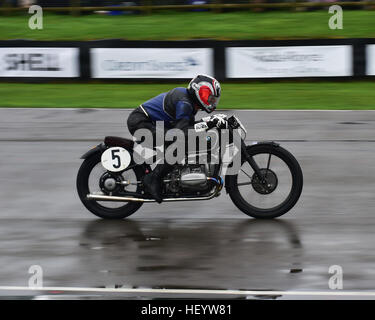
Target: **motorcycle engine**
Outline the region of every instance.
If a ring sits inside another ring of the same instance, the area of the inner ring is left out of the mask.
[[[205,165],[187,165],[185,166],[180,166],[174,169],[166,178],[168,181],[166,184],[166,190],[173,193],[177,193],[181,192],[186,193],[201,191],[206,191],[208,186],[207,180],[206,169]]]

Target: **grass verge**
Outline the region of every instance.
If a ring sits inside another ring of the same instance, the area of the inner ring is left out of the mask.
[[[271,83],[258,82],[246,83],[222,83],[222,97],[219,108],[250,109],[348,109],[362,110],[375,109],[375,81],[337,82],[301,82],[287,81],[289,82]],[[88,83],[82,84],[78,83],[36,84],[14,83],[0,83],[0,107],[57,107],[88,108],[92,107],[103,108],[133,108],[152,97],[182,84],[120,84],[104,83],[96,84]]]
[[[151,40],[204,39],[208,38],[224,40],[229,39],[251,39],[330,38],[355,37],[375,37],[375,11],[344,9],[344,28],[340,30],[331,30],[328,26],[328,21],[331,16],[326,8],[321,10],[308,12],[272,11],[257,13],[247,11],[216,14],[211,12],[161,12],[150,15],[124,15],[114,16],[91,14],[78,17],[62,14],[44,13],[43,30],[31,30],[28,26],[29,14],[23,14],[6,17],[0,15],[0,40],[17,39],[54,40],[87,40],[113,38],[136,40]]]

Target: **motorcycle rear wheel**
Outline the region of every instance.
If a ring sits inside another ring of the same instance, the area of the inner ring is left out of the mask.
[[[111,208],[101,205],[98,201],[92,200],[87,200],[87,195],[91,193],[92,191],[89,186],[89,181],[90,175],[95,167],[101,162],[101,154],[96,154],[91,157],[85,160],[82,164],[78,172],[77,176],[76,185],[79,197],[82,202],[87,209],[95,215],[101,218],[106,219],[123,219],[133,214],[141,207],[143,203],[139,202],[129,202],[116,208]],[[142,180],[142,169],[139,167],[135,167],[129,170],[133,170],[137,180]],[[138,186],[136,191],[140,191],[139,186]],[[98,186],[100,181],[97,181]]]

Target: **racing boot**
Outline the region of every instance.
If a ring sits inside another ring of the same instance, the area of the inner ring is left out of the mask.
[[[147,192],[159,203],[163,202],[162,195],[162,179],[172,168],[172,166],[168,164],[158,164],[152,172],[144,176],[143,183]]]

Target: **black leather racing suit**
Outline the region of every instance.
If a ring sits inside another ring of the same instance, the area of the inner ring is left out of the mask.
[[[129,115],[127,122],[128,128],[131,134],[134,135],[134,132],[138,129],[145,128],[151,130],[155,135],[156,125],[156,121],[163,121],[166,129],[177,128],[185,131],[188,127],[193,126],[195,122],[196,108],[194,107],[194,103],[186,88],[182,88],[178,87],[173,89],[168,92],[163,93],[149,100],[142,104]]]
[[[129,130],[132,136],[137,129],[149,129],[152,133],[156,142],[156,121],[163,121],[165,129],[177,128],[185,131],[185,137],[189,127],[194,125],[197,111],[194,103],[186,88],[182,88],[178,87],[173,89],[168,92],[163,93],[145,102],[136,109],[129,115],[127,123]],[[144,177],[144,184],[146,189],[157,202],[162,202],[162,193],[161,178],[167,174],[173,167],[166,163],[162,164],[158,164],[152,172]]]

